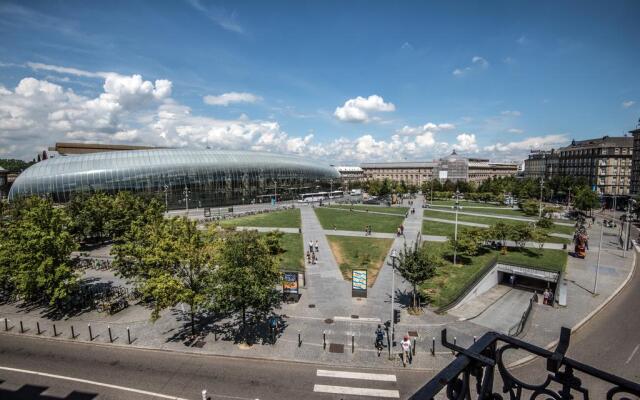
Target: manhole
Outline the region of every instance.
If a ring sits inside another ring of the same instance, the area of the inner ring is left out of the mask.
[[[326,319],[323,321],[327,324],[330,324],[334,323],[334,320],[329,318],[327,319]]]
[[[418,332],[416,331],[408,331],[408,335],[412,337],[418,337]]]
[[[195,342],[192,347],[201,348],[203,348],[205,346],[206,342],[201,340],[199,340]]]
[[[329,352],[332,353],[344,353],[344,344],[330,343],[329,348]]]
[[[354,319],[359,319],[359,315],[351,315],[351,318]]]
[[[310,304],[309,303],[308,308],[315,308],[315,304]]]

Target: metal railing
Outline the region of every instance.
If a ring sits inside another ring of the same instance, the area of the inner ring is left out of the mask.
[[[633,382],[598,369],[565,356],[569,346],[571,330],[562,327],[559,341],[555,350],[550,351],[507,335],[495,332],[488,332],[467,349],[448,342],[446,329],[441,332],[442,345],[458,353],[456,358],[409,399],[416,400],[440,398],[455,399],[499,399],[508,398],[512,400],[549,398],[558,399],[593,398],[620,399],[640,396],[640,384]],[[504,355],[506,351],[519,349],[546,359],[547,378],[540,384],[526,382],[514,376],[505,364]],[[593,378],[605,384],[606,395],[597,396],[595,385],[591,390],[585,383],[592,381],[585,376]],[[494,390],[495,373],[496,365],[502,382],[499,386],[505,396]]]
[[[525,325],[532,310],[534,302],[537,297],[538,296],[534,294],[530,299],[528,306],[521,316],[520,320],[509,329],[508,334],[511,336],[518,336],[524,329]]]

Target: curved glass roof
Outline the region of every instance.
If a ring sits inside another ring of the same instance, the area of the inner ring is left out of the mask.
[[[226,174],[239,171],[270,172],[276,175],[280,172],[285,176],[287,171],[294,171],[298,174],[327,179],[339,179],[340,175],[335,168],[299,157],[261,152],[226,150],[194,149],[151,149],[139,150],[107,152],[49,158],[29,167],[17,177],[9,193],[10,199],[17,195],[25,195],[77,190],[81,187],[90,187],[101,190],[105,180],[112,184],[114,180],[146,180],[153,177],[182,175],[186,179],[201,172]]]

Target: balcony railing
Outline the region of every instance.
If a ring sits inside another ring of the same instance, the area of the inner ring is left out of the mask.
[[[637,399],[640,395],[640,385],[631,381],[608,373],[565,356],[570,340],[570,329],[562,328],[559,342],[554,352],[497,332],[488,332],[467,349],[448,342],[446,329],[441,332],[442,345],[458,353],[456,359],[411,397],[411,400],[441,398],[464,400],[478,399],[489,400],[508,399],[512,400],[527,399],[584,399],[597,398],[584,382],[592,382],[592,379],[580,379],[587,376],[603,382],[606,386],[606,395],[598,398],[615,399]],[[527,383],[514,376],[507,368],[503,359],[505,351],[522,349],[531,354],[546,359],[547,378],[540,384]],[[502,382],[501,394],[494,389],[496,366]]]

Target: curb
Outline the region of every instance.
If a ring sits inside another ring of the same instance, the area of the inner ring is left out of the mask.
[[[625,279],[614,291],[607,299],[571,328],[571,333],[573,334],[577,332],[588,322],[594,317],[616,297],[624,289],[635,274],[636,264],[636,257],[640,249],[637,244],[634,243],[634,248],[633,259],[631,269]],[[507,368],[513,368],[521,366],[528,363],[538,357],[534,355],[529,355],[508,365]],[[546,350],[550,350],[558,344],[558,340],[554,340],[544,347]]]

